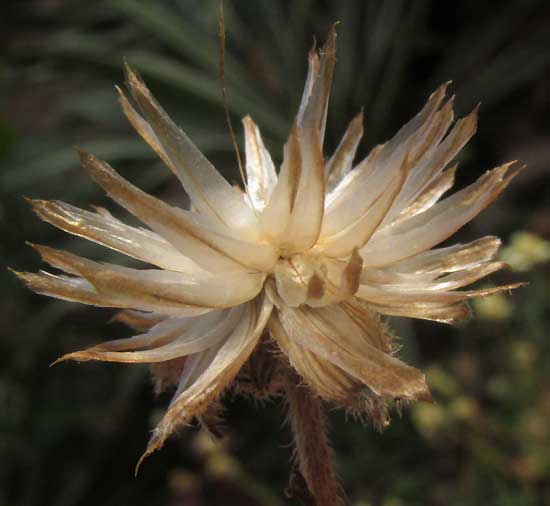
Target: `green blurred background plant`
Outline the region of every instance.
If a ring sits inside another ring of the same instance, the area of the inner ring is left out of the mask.
[[[510,296],[500,295],[476,302],[477,319],[456,328],[422,322],[394,320],[407,360],[427,369],[436,403],[406,407],[382,435],[336,411],[329,416],[338,466],[352,506],[479,505],[537,506],[550,504],[550,266],[550,122],[550,6],[546,0],[505,0],[500,2],[372,1],[303,0],[299,1],[226,0],[227,57],[226,72],[230,110],[236,122],[248,112],[260,125],[273,152],[279,154],[298,102],[313,34],[322,42],[332,21],[340,21],[338,62],[328,128],[328,148],[334,147],[347,122],[364,105],[367,135],[361,153],[387,138],[417,110],[435,86],[451,78],[460,116],[482,101],[480,131],[462,155],[459,185],[466,185],[486,169],[514,158],[530,166],[498,202],[454,238],[465,241],[491,232],[504,238],[502,256],[512,271],[493,276],[492,283],[522,279],[530,283]],[[126,176],[146,190],[178,203],[185,203],[177,184],[128,126],[120,113],[112,83],[121,83],[123,57],[139,69],[166,108],[231,181],[237,181],[236,165],[224,119],[218,75],[217,0],[112,0],[89,2],[73,0],[5,0],[0,8],[0,199],[1,258],[6,265],[23,270],[39,268],[39,261],[24,241],[51,244],[96,258],[108,258],[101,249],[58,232],[34,218],[22,196],[60,199],[82,207],[108,202],[78,168],[75,144],[113,163]],[[132,468],[168,398],[154,399],[146,368],[96,364],[47,366],[63,353],[128,333],[119,324],[107,324],[111,312],[48,300],[29,293],[5,269],[0,287],[0,504],[39,506],[146,504],[189,505],[282,505],[290,453],[282,406],[275,402],[259,406],[242,399],[227,399],[225,439],[216,445],[196,428],[189,429],[146,463],[138,479],[133,478]]]

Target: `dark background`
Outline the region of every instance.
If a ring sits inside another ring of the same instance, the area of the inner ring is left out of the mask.
[[[550,504],[550,389],[549,293],[550,221],[550,3],[544,0],[484,2],[393,1],[226,1],[227,58],[226,65],[229,105],[235,124],[248,112],[259,124],[277,160],[300,96],[313,34],[322,42],[332,22],[338,21],[338,61],[327,130],[329,154],[351,117],[364,105],[367,135],[360,153],[385,140],[420,107],[436,86],[452,78],[458,117],[482,101],[479,132],[460,156],[459,187],[471,182],[484,171],[512,158],[528,164],[528,168],[493,206],[456,235],[453,242],[470,240],[490,232],[504,238],[502,257],[512,265],[511,271],[493,275],[484,285],[523,280],[530,286],[475,303],[476,319],[458,327],[396,319],[392,324],[402,339],[404,359],[426,370],[436,403],[406,407],[383,434],[338,412],[330,413],[330,426],[340,473],[352,505],[538,506]],[[24,241],[44,243],[96,258],[121,258],[39,222],[22,197],[56,198],[82,207],[104,203],[115,209],[79,168],[74,146],[81,146],[106,159],[140,187],[175,203],[186,201],[177,183],[127,125],[118,107],[113,84],[123,82],[121,64],[124,57],[138,68],[164,106],[231,181],[237,181],[236,163],[223,115],[218,75],[217,0],[3,1],[0,10],[0,253],[2,263],[18,270],[37,270],[41,263]],[[0,504],[21,506],[126,505],[282,505],[291,452],[283,405],[227,398],[225,441],[215,446],[196,427],[184,431],[145,463],[137,480],[133,476],[133,467],[170,396],[154,399],[146,366],[65,363],[49,370],[48,365],[60,355],[106,339],[129,335],[121,325],[107,323],[114,312],[51,300],[27,292],[5,268],[0,275]]]

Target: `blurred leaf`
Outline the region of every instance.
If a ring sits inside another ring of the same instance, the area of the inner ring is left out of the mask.
[[[0,117],[0,158],[10,151],[10,150],[15,144],[17,140],[17,134],[15,129],[10,125],[4,121]]]
[[[56,177],[79,166],[76,148],[62,148],[56,151],[51,151],[38,158],[32,159],[25,163],[17,164],[17,168],[6,171],[0,174],[0,186],[8,191],[20,191],[52,177]],[[155,158],[155,154],[144,143],[137,139],[133,140],[125,138],[88,142],[79,147],[95,154],[100,158],[113,161],[132,158]]]

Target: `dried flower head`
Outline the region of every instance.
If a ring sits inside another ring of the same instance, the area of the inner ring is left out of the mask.
[[[18,274],[34,291],[57,298],[125,310],[117,317],[142,332],[134,337],[107,342],[60,358],[153,364],[158,389],[177,384],[175,395],[148,443],[146,455],[159,448],[177,427],[205,414],[229,386],[264,396],[284,390],[285,374],[297,375],[317,397],[353,412],[369,414],[378,427],[387,424],[387,403],[431,398],[423,373],[397,359],[391,333],[381,315],[394,315],[452,323],[470,316],[467,300],[518,286],[510,285],[478,290],[458,290],[505,266],[493,260],[501,242],[495,237],[485,237],[470,243],[432,249],[483,210],[503,190],[518,171],[511,162],[491,170],[468,187],[440,200],[453,183],[456,166],[449,165],[476,130],[477,110],[453,124],[452,98],[445,100],[446,84],[429,96],[425,107],[390,140],[374,149],[365,159],[354,165],[355,154],[363,132],[362,113],[352,120],[333,156],[325,160],[323,146],[328,103],[335,60],[336,33],[333,29],[323,49],[309,53],[309,70],[299,110],[284,148],[283,162],[278,172],[251,117],[244,118],[247,183],[243,192],[229,184],[161,108],[137,74],[127,67],[127,83],[139,113],[120,89],[121,104],[129,121],[181,182],[193,205],[190,211],[172,206],[147,194],[121,177],[106,163],[81,152],[82,165],[111,198],[142,221],[148,229],[127,226],[102,208],[89,212],[58,201],[32,201],[38,216],[59,228],[157,267],[136,269],[96,262],[44,246],[35,246],[46,262],[65,274],[43,272]]]

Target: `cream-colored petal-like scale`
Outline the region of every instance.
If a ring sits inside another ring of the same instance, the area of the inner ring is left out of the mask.
[[[336,59],[336,34],[333,28],[323,49],[310,52],[307,78],[299,109],[283,151],[283,162],[277,172],[257,126],[249,116],[244,121],[247,184],[243,192],[230,185],[159,105],[141,79],[128,67],[127,82],[136,106],[119,90],[122,107],[131,124],[181,182],[192,203],[191,209],[179,209],[147,194],[121,177],[106,163],[86,153],[81,154],[82,165],[111,198],[150,228],[129,227],[101,208],[91,213],[60,202],[33,201],[34,210],[42,219],[67,232],[95,242],[149,264],[147,268],[137,269],[96,262],[43,246],[34,246],[49,265],[65,273],[17,273],[33,290],[49,296],[92,305],[124,309],[116,318],[141,331],[133,337],[106,342],[61,358],[153,364],[160,384],[177,383],[177,390],[167,412],[153,433],[145,455],[157,450],[177,427],[204,413],[235,380],[244,364],[251,364],[256,350],[269,341],[279,356],[320,398],[356,413],[367,412],[380,428],[387,423],[389,401],[430,399],[424,374],[396,358],[390,330],[380,315],[393,315],[452,323],[470,316],[467,300],[514,288],[517,284],[488,289],[458,290],[506,266],[494,259],[501,241],[489,236],[466,244],[433,249],[490,204],[518,172],[513,162],[497,167],[463,190],[439,200],[453,185],[456,166],[448,166],[477,129],[477,110],[454,124],[453,99],[445,100],[448,83],[438,88],[429,98],[424,108],[390,139],[354,166],[354,160],[363,131],[363,113],[353,119],[332,157],[323,153],[330,90]],[[273,388],[285,383],[280,377]]]

